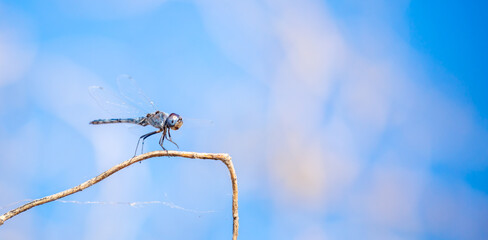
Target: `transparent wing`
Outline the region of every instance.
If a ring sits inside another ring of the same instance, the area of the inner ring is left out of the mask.
[[[117,77],[117,83],[119,90],[120,94],[129,102],[133,105],[142,110],[143,112],[148,113],[158,110],[155,105],[153,101],[148,97],[147,97],[138,85],[136,81],[129,75],[124,74]]]
[[[143,116],[148,113],[135,106],[126,99],[113,91],[100,86],[89,86],[89,92],[92,97],[99,106],[109,114],[113,118],[121,118],[138,117]]]

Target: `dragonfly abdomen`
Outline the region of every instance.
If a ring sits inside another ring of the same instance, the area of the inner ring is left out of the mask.
[[[145,121],[147,119],[144,117],[140,117],[142,118],[123,118],[105,119],[100,119],[91,121],[90,124],[102,124],[121,123],[128,123],[137,124],[145,126],[149,124]]]

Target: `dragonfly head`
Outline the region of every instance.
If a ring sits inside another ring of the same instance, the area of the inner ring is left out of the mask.
[[[182,117],[177,114],[173,113],[171,113],[168,117],[166,121],[166,125],[173,130],[177,130],[182,126],[183,122]]]

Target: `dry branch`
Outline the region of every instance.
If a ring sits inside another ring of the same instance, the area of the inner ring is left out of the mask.
[[[166,156],[173,157],[181,157],[198,159],[219,160],[223,162],[227,167],[229,171],[231,179],[233,192],[232,204],[233,220],[233,240],[237,239],[239,223],[238,222],[238,198],[237,179],[231,158],[228,154],[201,153],[176,151],[153,151],[140,155],[116,165],[108,170],[93,178],[79,185],[61,192],[35,200],[8,212],[0,216],[0,226],[7,220],[29,209],[67,196],[83,190],[101,181],[116,172],[134,163],[142,161],[149,158]]]

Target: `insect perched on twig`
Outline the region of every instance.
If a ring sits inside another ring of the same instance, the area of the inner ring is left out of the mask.
[[[142,139],[141,152],[143,151],[144,141],[148,137],[158,133],[162,133],[159,143],[163,150],[166,150],[163,144],[165,139],[173,143],[179,148],[179,147],[172,139],[170,130],[178,130],[183,124],[183,120],[181,116],[175,113],[168,114],[168,113],[161,111],[156,111],[146,114],[145,116],[132,118],[122,118],[100,119],[91,121],[90,124],[98,125],[99,124],[126,123],[136,124],[142,126],[152,126],[158,130],[142,135],[139,139],[136,147],[135,154],[136,156],[139,144]],[[127,75],[121,75],[117,80],[119,87],[119,89],[126,100],[117,97],[111,96],[100,86],[91,86],[89,89],[92,96],[102,108],[106,108],[108,105],[112,105],[124,108],[128,106],[126,99],[132,103],[132,105],[138,105],[138,100],[143,100],[143,102],[147,102],[154,108],[154,103],[142,93],[133,79]]]

